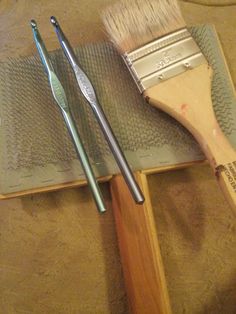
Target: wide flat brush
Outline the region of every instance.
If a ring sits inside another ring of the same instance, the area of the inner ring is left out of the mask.
[[[211,93],[212,69],[187,29],[176,0],[130,0],[120,2],[106,9],[103,16],[105,26],[112,39],[118,47],[128,68],[140,91],[148,103],[168,113],[175,118],[189,130],[197,140],[209,161],[224,194],[232,207],[236,210],[236,153],[223,133],[216,119],[212,104]]]

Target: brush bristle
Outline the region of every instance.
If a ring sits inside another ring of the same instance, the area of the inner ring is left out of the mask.
[[[177,0],[121,0],[120,2],[107,8],[103,14],[103,19],[106,29],[112,40],[118,47],[122,53],[134,50],[160,37],[185,27],[186,25],[177,2]]]

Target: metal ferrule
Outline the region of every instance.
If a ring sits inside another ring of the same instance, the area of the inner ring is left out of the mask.
[[[183,29],[181,30],[158,39],[140,48],[129,53],[123,55],[124,60],[130,71],[141,93],[147,89],[156,85],[164,81],[207,62],[199,47],[196,43],[187,29]]]

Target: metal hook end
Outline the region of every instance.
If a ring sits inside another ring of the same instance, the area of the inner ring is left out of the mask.
[[[35,20],[33,18],[30,22],[31,26],[33,29],[37,29],[37,24]]]
[[[50,20],[53,25],[53,26],[57,27],[59,25],[56,18],[53,16],[51,16]]]

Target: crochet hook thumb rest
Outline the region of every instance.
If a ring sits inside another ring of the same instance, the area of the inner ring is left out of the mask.
[[[110,148],[123,176],[128,187],[134,199],[137,204],[142,204],[144,201],[144,197],[140,188],[136,181],[134,176],[117,140],[114,133],[98,100],[93,86],[85,72],[83,71],[71,46],[68,40],[62,30],[56,18],[53,15],[51,18],[51,22],[54,27],[56,31],[57,36],[63,50],[74,72],[77,82],[82,93],[85,98],[93,111],[96,118],[98,122]]]
[[[105,204],[99,187],[94,174],[87,155],[84,148],[74,121],[72,116],[70,110],[66,96],[65,92],[59,80],[56,75],[48,53],[38,30],[36,22],[33,20],[31,20],[31,25],[33,32],[35,42],[42,62],[45,68],[51,88],[53,96],[57,104],[61,110],[63,116],[68,130],[73,141],[75,149],[81,162],[81,164],[87,179],[95,201],[98,210],[102,213],[106,211]]]

